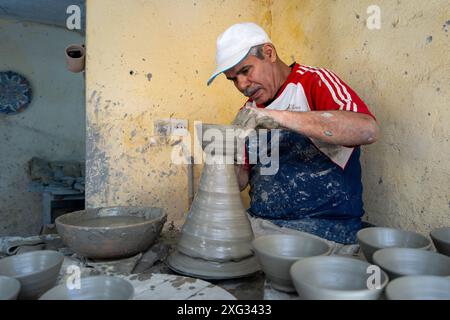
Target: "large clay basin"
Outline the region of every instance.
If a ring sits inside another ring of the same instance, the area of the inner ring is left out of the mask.
[[[69,213],[58,217],[55,221],[58,232],[67,246],[77,253],[85,257],[101,259],[119,258],[131,256],[148,249],[155,241],[159,235],[166,220],[167,216],[161,208],[145,207],[109,207],[105,208],[90,209]]]

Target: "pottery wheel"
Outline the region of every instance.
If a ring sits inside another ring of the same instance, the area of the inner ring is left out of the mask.
[[[185,275],[203,279],[216,280],[222,280],[240,278],[252,275],[260,270],[260,267],[255,256],[250,257],[236,262],[232,261],[224,262],[219,262],[209,261],[202,259],[190,257],[179,252],[176,251],[167,258],[168,266],[175,272]]]

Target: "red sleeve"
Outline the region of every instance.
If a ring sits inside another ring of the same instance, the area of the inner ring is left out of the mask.
[[[376,119],[369,110],[367,106],[357,94],[343,81],[332,72],[322,68],[311,74],[310,80],[311,106],[312,110],[320,111],[331,110],[343,110],[366,114],[370,116],[376,120]]]

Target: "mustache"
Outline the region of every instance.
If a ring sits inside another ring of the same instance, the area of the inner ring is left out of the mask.
[[[257,87],[249,88],[245,89],[243,92],[243,93],[246,97],[250,97],[258,90],[262,88],[262,86],[255,86]]]

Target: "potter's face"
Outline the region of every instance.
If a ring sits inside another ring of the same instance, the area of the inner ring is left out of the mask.
[[[270,56],[266,55],[264,51],[264,61],[255,56],[251,55],[248,56],[236,66],[224,72],[228,80],[232,81],[238,90],[246,96],[250,98],[258,104],[263,104],[273,98],[278,90],[275,81],[273,72],[275,65]]]

